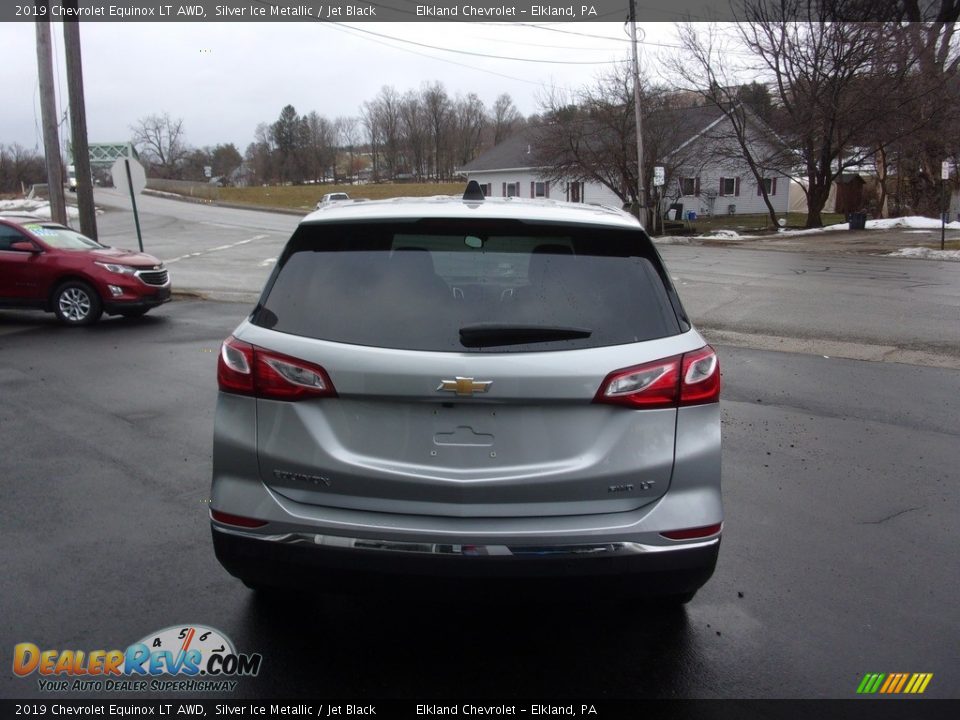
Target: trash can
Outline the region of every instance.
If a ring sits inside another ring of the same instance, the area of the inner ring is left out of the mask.
[[[848,213],[847,218],[849,225],[849,230],[864,230],[867,217],[867,214],[862,212],[856,212],[854,213]]]

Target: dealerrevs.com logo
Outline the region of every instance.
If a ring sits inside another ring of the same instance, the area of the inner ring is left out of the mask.
[[[229,637],[216,629],[200,625],[170,626],[151,634],[121,650],[42,650],[35,643],[21,642],[14,647],[13,670],[16,676],[25,678],[37,674],[40,691],[173,691],[233,691],[238,684],[237,677],[257,676],[262,662],[262,655],[238,653]]]

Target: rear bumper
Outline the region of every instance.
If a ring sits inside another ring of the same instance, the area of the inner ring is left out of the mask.
[[[600,592],[630,596],[680,594],[697,590],[712,576],[718,556],[720,537],[668,546],[625,543],[547,546],[466,545],[410,543],[295,533],[283,535],[264,535],[214,524],[211,529],[217,560],[233,575],[253,584],[315,588],[336,592],[366,591],[401,585],[404,590],[477,590],[479,586],[498,596],[507,584],[511,592],[529,590],[567,595],[582,591],[592,594]]]

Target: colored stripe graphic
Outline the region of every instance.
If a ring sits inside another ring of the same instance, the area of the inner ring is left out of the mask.
[[[901,678],[896,687],[892,692],[899,693],[902,689],[908,678],[906,673],[901,674]]]
[[[867,673],[864,677],[857,691],[858,694],[872,694],[876,692],[880,686],[880,684],[886,676],[885,674],[873,673]]]
[[[857,694],[923,694],[933,677],[933,673],[866,673],[857,688]]]

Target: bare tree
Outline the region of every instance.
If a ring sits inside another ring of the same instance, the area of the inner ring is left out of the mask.
[[[762,105],[763,94],[755,84],[745,87],[737,84],[734,78],[736,70],[732,71],[728,66],[729,59],[736,56],[732,51],[731,44],[714,24],[694,24],[689,22],[678,26],[678,32],[683,50],[682,54],[674,57],[670,63],[670,68],[683,84],[684,89],[699,96],[703,102],[717,109],[726,121],[710,130],[711,159],[735,168],[744,167],[752,176],[766,206],[771,225],[775,227],[777,223],[776,211],[770,199],[766,179],[772,174],[782,173],[788,176],[791,162],[787,149],[774,137],[768,136],[767,141],[759,141],[761,122],[749,105]]]
[[[315,182],[320,182],[326,179],[328,171],[333,171],[334,179],[336,175],[335,168],[337,136],[335,125],[315,111],[312,111],[302,118],[303,150],[307,163],[308,173]]]
[[[10,146],[0,145],[0,191],[7,192],[21,192],[25,186],[39,183],[46,182],[46,170],[44,157],[36,152],[28,150],[16,143]]]
[[[351,183],[356,179],[359,172],[359,168],[356,154],[361,141],[360,128],[360,121],[357,117],[341,116],[336,119],[334,123],[338,145],[348,153],[348,165],[346,176]]]
[[[376,146],[375,157],[375,176],[378,170],[391,179],[399,172],[402,160],[401,150],[402,138],[400,111],[401,97],[392,86],[383,86],[376,98],[364,104],[364,121],[371,139],[371,143]],[[377,159],[380,160],[378,169]]]
[[[427,160],[429,137],[429,131],[426,114],[421,104],[421,95],[413,91],[408,91],[404,96],[399,108],[405,152],[406,164],[409,169],[415,176],[418,182],[422,182],[427,172],[428,164]]]
[[[276,177],[274,153],[275,149],[271,135],[270,126],[265,123],[259,123],[255,129],[254,140],[246,149],[245,158],[252,168],[255,181],[262,184],[271,183]]]
[[[625,203],[636,201],[638,192],[636,130],[632,76],[626,64],[620,64],[598,77],[593,84],[570,93],[553,90],[540,99],[540,123],[534,132],[534,161],[540,168],[544,178],[553,181],[591,181],[605,185]],[[641,77],[641,103],[645,142],[644,187],[652,188],[653,167],[681,144],[679,128],[669,110],[669,96],[664,88],[652,86],[645,77]],[[684,157],[674,152],[672,162],[679,165]]]
[[[493,130],[493,145],[498,144],[515,132],[522,123],[523,119],[513,103],[511,96],[506,93],[499,95],[493,105],[491,122]]]
[[[822,226],[821,214],[833,184],[848,168],[861,165],[873,156],[876,148],[865,144],[884,113],[902,111],[903,88],[911,72],[911,63],[896,62],[897,37],[888,32],[890,28],[876,23],[836,21],[837,3],[812,5],[805,0],[781,0],[774,4],[759,0],[746,0],[742,21],[736,25],[741,41],[757,59],[760,71],[771,80],[776,104],[777,129],[794,150],[797,166],[802,168],[808,204],[807,227]]]
[[[454,103],[453,114],[454,119],[453,124],[456,141],[456,166],[463,166],[472,160],[477,154],[481,145],[482,134],[486,123],[486,115],[484,105],[477,95],[470,92],[466,97],[458,97]]]
[[[886,154],[896,164],[897,188],[897,210],[933,215],[939,213],[941,188],[939,163],[960,153],[960,55],[956,34],[956,24],[960,16],[960,0],[934,0],[930,2],[915,0],[902,0],[902,12],[898,17],[899,22],[886,25],[887,31],[901,38],[906,53],[899,61],[912,69],[901,104],[900,120],[908,127],[894,127],[895,135],[887,137],[888,145]],[[884,183],[880,191],[882,197],[887,189]],[[957,187],[957,177],[953,178],[953,186]],[[882,162],[878,153],[878,166]]]
[[[178,167],[189,151],[184,140],[183,122],[181,118],[174,119],[166,112],[161,115],[150,115],[139,120],[136,125],[131,127],[133,143],[137,146],[141,157],[151,165],[153,172],[162,178],[172,178],[178,176]]]
[[[447,159],[451,155],[446,150],[444,141],[449,134],[449,128],[452,116],[452,108],[450,100],[442,84],[436,81],[431,85],[424,85],[421,90],[421,94],[424,112],[429,126],[433,149],[433,172],[435,181],[440,182],[442,178],[449,174],[449,163]]]
[[[383,143],[382,130],[379,120],[376,106],[369,101],[364,103],[361,109],[361,121],[367,135],[367,141],[370,149],[372,164],[372,176],[375,183],[381,179],[380,171],[381,165],[380,158],[381,148]]]

